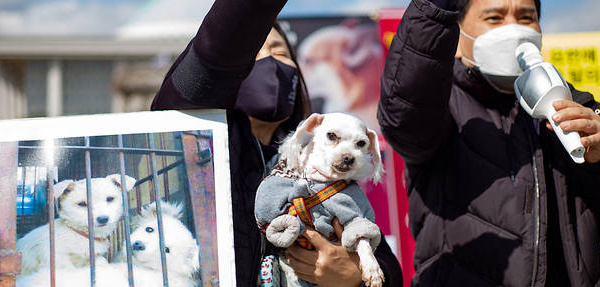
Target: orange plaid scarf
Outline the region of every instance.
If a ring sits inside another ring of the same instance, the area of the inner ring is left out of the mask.
[[[340,180],[326,187],[312,196],[308,198],[297,198],[293,199],[293,205],[289,209],[289,214],[295,216],[297,215],[303,223],[305,223],[307,226],[314,227],[312,217],[310,213],[310,209],[328,199],[334,195],[341,191],[347,187],[347,182]],[[296,242],[302,247],[306,249],[313,250],[314,248],[308,241],[305,237],[299,237]]]

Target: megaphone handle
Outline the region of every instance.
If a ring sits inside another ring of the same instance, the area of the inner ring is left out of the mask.
[[[557,111],[551,106],[547,111],[546,117],[552,126],[555,133],[561,142],[563,146],[571,157],[576,163],[584,163],[584,157],[585,149],[581,143],[581,139],[579,133],[574,131],[564,132],[560,126],[560,123],[553,121],[552,117]]]

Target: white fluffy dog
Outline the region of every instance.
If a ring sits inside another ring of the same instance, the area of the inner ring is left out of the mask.
[[[169,286],[176,287],[192,287],[197,285],[192,275],[199,269],[198,245],[190,232],[178,219],[181,215],[182,206],[162,202],[162,208],[165,248]],[[136,221],[138,226],[131,235],[134,282],[135,286],[150,287],[162,287],[163,283],[161,267],[156,206],[153,204],[143,209],[141,217]],[[96,266],[96,287],[123,287],[128,286],[128,280],[127,263],[121,263],[104,264]],[[90,268],[77,268],[75,269],[56,269],[56,286],[67,287],[75,287],[90,286]],[[17,282],[17,287],[50,287],[49,272],[47,268],[28,276],[19,278]]]
[[[372,176],[374,183],[379,180],[383,171],[377,134],[356,117],[340,113],[322,114],[313,114],[299,126],[295,133],[286,139],[279,149],[280,159],[270,175],[260,185],[256,196],[255,213],[259,226],[265,231],[267,239],[276,246],[284,248],[289,247],[302,233],[308,223],[326,237],[331,237],[334,232],[332,221],[336,217],[344,228],[340,244],[350,251],[356,251],[360,258],[360,265],[363,279],[368,286],[381,286],[384,279],[383,273],[374,256],[373,251],[381,240],[380,230],[374,223],[374,212],[365,195],[355,181]],[[302,206],[320,191],[327,190],[334,185],[338,192],[311,208]],[[285,273],[288,286],[293,285],[312,286],[306,282],[296,279],[292,272],[286,272],[285,262],[280,262]]]
[[[77,181],[69,180],[62,181],[54,185],[54,196],[58,209],[59,218],[55,220],[55,267],[60,268],[70,268],[89,265],[89,251],[86,191],[86,179]],[[105,255],[108,251],[110,244],[108,237],[115,229],[123,214],[122,205],[121,174],[114,174],[103,178],[92,178],[91,181],[93,214],[94,218],[94,242],[96,258],[99,263],[106,263]],[[33,230],[17,241],[17,249],[22,255],[22,261],[21,276],[49,266],[50,251],[49,244],[49,227],[47,223]],[[136,179],[126,176],[125,186],[128,191],[134,186]]]

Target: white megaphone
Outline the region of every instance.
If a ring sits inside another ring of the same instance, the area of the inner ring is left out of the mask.
[[[519,45],[516,49],[515,54],[520,66],[524,72],[515,80],[514,85],[516,95],[522,107],[534,118],[545,118],[550,122],[556,134],[573,161],[577,163],[583,163],[585,150],[582,144],[578,132],[565,132],[560,128],[559,124],[553,121],[551,117],[557,112],[551,104],[557,100],[572,100],[572,96],[569,88],[566,82],[556,68],[551,64],[544,61],[537,47],[533,43],[526,42]]]

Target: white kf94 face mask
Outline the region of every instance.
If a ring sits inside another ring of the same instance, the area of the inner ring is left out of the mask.
[[[474,59],[469,59],[463,56],[465,61],[477,67],[493,86],[505,92],[514,92],[513,85],[515,79],[522,71],[515,57],[515,51],[518,46],[525,42],[533,43],[540,50],[542,34],[527,26],[516,24],[510,24],[491,29],[475,38],[467,34],[461,29],[460,33],[466,37],[474,41],[473,48],[473,55]]]

